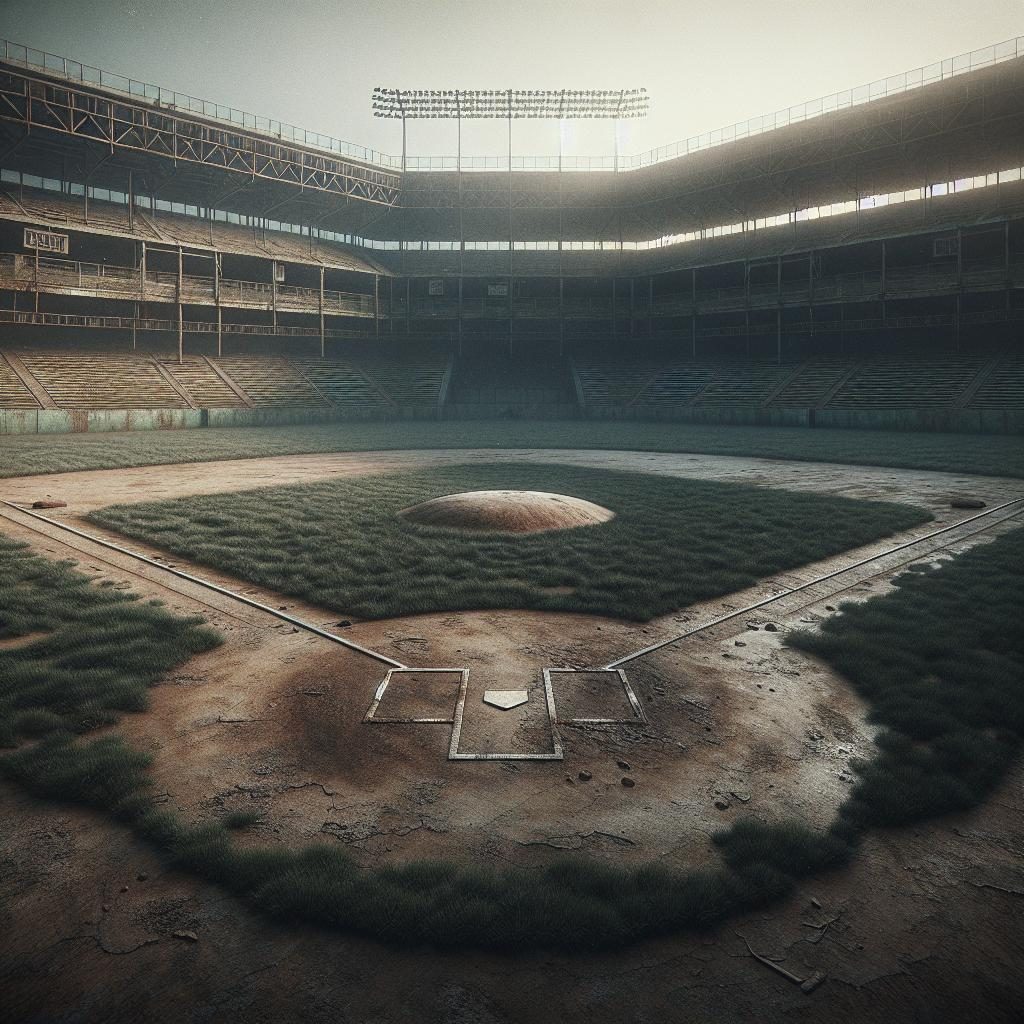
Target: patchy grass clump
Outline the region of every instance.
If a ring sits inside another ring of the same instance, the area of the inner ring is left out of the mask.
[[[898,577],[895,591],[860,604],[849,602],[840,605],[841,614],[825,620],[820,633],[800,632],[789,635],[787,643],[823,658],[849,679],[871,707],[870,719],[882,726],[875,759],[857,764],[859,780],[837,823],[837,833],[850,836],[867,825],[896,825],[975,806],[997,785],[1019,752],[1024,729],[1024,531],[1020,528],[961,554],[937,568],[917,568]]]
[[[0,651],[0,746],[12,746],[19,737],[34,738],[58,732],[79,733],[114,722],[120,712],[141,710],[147,705],[147,690],[167,671],[221,642],[215,632],[201,625],[202,619],[176,617],[119,589],[92,586],[88,577],[74,570],[71,562],[57,562],[33,556],[26,547],[0,535],[0,639],[39,636],[28,642]]]
[[[641,620],[745,587],[766,576],[834,554],[929,520],[929,513],[909,506],[730,484],[563,466],[488,464],[454,467],[105,508],[89,516],[95,522],[233,575],[347,614],[371,618],[436,611],[494,608],[522,608],[606,614]],[[542,490],[572,495],[601,505],[617,513],[610,522],[568,530],[513,535],[418,526],[397,515],[402,508],[447,494],[492,489]]]
[[[989,474],[995,476],[1024,477],[1024,448],[1017,437],[1009,436],[838,429],[770,427],[641,422],[488,420],[368,423],[65,435],[28,435],[5,437],[0,477],[79,470],[335,452],[440,449],[571,449],[700,453]]]

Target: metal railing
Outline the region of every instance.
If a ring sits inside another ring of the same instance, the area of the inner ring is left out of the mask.
[[[607,156],[512,156],[511,169],[522,171],[631,171],[875,101],[1023,56],[1024,36],[1019,36],[917,68],[752,118],[633,155]],[[281,140],[320,149],[389,169],[402,170],[402,158],[291,124],[114,73],[68,58],[4,39],[0,41],[2,60],[152,102],[164,109],[189,112],[276,137]],[[454,156],[407,156],[404,170],[417,171],[509,171],[509,156],[463,156],[460,161]]]

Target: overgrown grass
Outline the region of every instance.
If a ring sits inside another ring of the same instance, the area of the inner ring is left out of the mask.
[[[857,765],[859,780],[841,812],[835,833],[849,838],[868,825],[896,825],[974,806],[999,782],[1020,750],[1024,725],[1024,529],[1017,529],[935,568],[919,568],[898,577],[896,591],[861,604],[844,602],[838,615],[824,621],[821,633],[801,632],[789,634],[788,644],[823,658],[852,683],[871,706],[870,719],[882,726],[875,758]]]
[[[73,563],[51,561],[32,556],[27,548],[0,535],[0,639],[45,634],[30,642],[0,652],[0,746],[10,746],[19,737],[33,737],[55,732],[80,733],[115,721],[119,712],[142,710],[146,706],[148,688],[167,671],[219,643],[219,637],[196,618],[173,617],[156,605],[142,602],[129,592],[91,585],[87,577],[71,568]]]
[[[826,621],[822,634],[791,634],[790,643],[827,659],[851,679],[872,706],[872,716],[885,727],[876,760],[858,766],[861,780],[829,832],[816,832],[796,823],[743,820],[715,836],[722,865],[701,871],[677,872],[655,864],[621,869],[584,861],[561,861],[539,871],[490,870],[448,862],[421,862],[367,871],[336,847],[243,847],[232,841],[226,821],[186,825],[151,802],[148,758],[113,735],[86,742],[67,730],[93,721],[68,708],[60,688],[42,687],[35,707],[53,715],[41,737],[0,758],[0,773],[43,797],[81,802],[114,815],[162,851],[169,861],[249,898],[263,912],[283,919],[330,925],[396,943],[501,949],[603,949],[685,928],[700,928],[784,896],[798,879],[843,864],[866,826],[893,824],[969,807],[993,789],[1019,750],[1024,727],[1024,633],[1024,529],[960,556],[942,568],[906,574],[895,592],[861,604],[843,604],[841,616]],[[61,625],[35,609],[50,601],[54,609],[112,599],[124,610],[147,608],[120,594],[89,586],[65,564],[45,562],[0,537],[0,561],[3,637],[18,636]],[[155,678],[131,653],[121,662],[116,644],[106,649],[111,666],[143,688]],[[195,620],[177,619],[175,628],[191,639],[181,653],[216,642]],[[54,653],[39,640],[17,649],[24,663],[50,664]],[[23,685],[0,664],[0,695],[6,702]],[[102,647],[104,620],[88,621],[89,635]],[[121,709],[116,702],[103,708],[113,716]],[[90,699],[104,701],[101,686]]]
[[[761,577],[843,551],[928,520],[928,513],[908,506],[731,484],[560,466],[488,464],[456,467],[105,508],[89,516],[93,521],[196,561],[343,613],[370,618],[444,610],[515,608],[601,613],[640,620],[748,586]],[[537,534],[509,535],[438,529],[413,525],[396,514],[406,506],[450,492],[505,488],[555,491],[594,501],[616,512],[615,520],[596,526]]]
[[[584,421],[528,421],[516,420],[372,423],[69,435],[10,435],[0,437],[0,477],[78,470],[263,457],[305,453],[415,449],[492,448],[552,448],[703,453],[990,474],[996,476],[1024,477],[1024,446],[1013,436],[706,425],[671,423]]]
[[[41,797],[78,802],[113,815],[163,852],[168,861],[245,896],[267,914],[284,919],[324,924],[403,944],[502,949],[605,948],[687,927],[706,927],[739,910],[753,908],[790,890],[795,876],[786,859],[803,866],[810,855],[820,860],[821,838],[798,828],[788,833],[783,857],[728,856],[724,865],[700,871],[674,872],[657,865],[618,869],[587,861],[558,862],[538,871],[494,870],[447,862],[421,862],[367,871],[336,847],[244,847],[233,841],[229,829],[253,825],[256,817],[244,812],[216,821],[189,825],[152,803],[148,757],[112,734],[88,742],[73,733],[143,706],[145,690],[166,669],[218,640],[195,620],[174,617],[107,588],[92,586],[67,563],[55,563],[30,555],[25,548],[0,537],[0,567],[3,637],[24,636],[50,629],[51,636],[2,653],[21,667],[16,673],[0,672],[3,722],[9,723],[11,709],[27,704],[51,717],[30,732],[42,734],[0,759],[0,774]],[[80,652],[95,649],[108,674],[96,677],[91,663],[82,667],[83,689],[63,674],[61,686],[46,682],[59,657],[60,637]],[[156,660],[141,662],[134,631],[119,628],[127,618],[158,640]],[[116,616],[89,615],[89,609],[114,610]],[[102,709],[100,718],[82,712],[85,705]],[[11,726],[10,738],[26,731]]]

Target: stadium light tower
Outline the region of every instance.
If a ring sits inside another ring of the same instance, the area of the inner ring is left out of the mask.
[[[457,158],[459,242],[458,343],[461,354],[463,333],[463,279],[465,244],[462,196],[461,127],[463,119],[508,120],[508,281],[509,353],[513,349],[514,248],[512,123],[518,119],[547,120],[609,120],[613,122],[614,146],[613,171],[619,170],[619,121],[645,117],[649,109],[649,97],[646,88],[572,90],[500,90],[426,89],[406,90],[377,86],[372,93],[373,116],[402,120],[402,172],[407,168],[406,123],[408,119],[443,119],[457,121]],[[564,349],[563,282],[561,271],[562,229],[562,183],[563,137],[559,129],[558,169],[559,175],[559,348]]]

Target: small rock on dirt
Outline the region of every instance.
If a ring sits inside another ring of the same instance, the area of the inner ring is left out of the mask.
[[[747,646],[746,642],[739,640],[735,640],[734,642],[734,646],[739,647],[743,647]]]
[[[181,930],[173,932],[173,937],[185,941],[193,943],[198,942],[198,937],[195,932],[188,930]]]
[[[51,509],[67,507],[67,502],[60,500],[52,500],[48,499],[35,501],[31,504],[33,509]]]
[[[960,509],[981,509],[986,507],[986,503],[982,500],[978,498],[969,496],[953,496],[950,501],[950,507]]]
[[[148,879],[148,875],[145,873],[141,873],[137,874],[137,881],[143,882]]]
[[[729,809],[731,805],[730,805],[729,801],[722,797],[720,797],[715,799],[714,803],[714,807],[719,810],[724,810]]]
[[[586,770],[581,770],[578,774],[579,780],[584,782],[592,780],[593,777],[591,772]]]
[[[816,898],[812,897],[810,901],[811,905],[816,909],[821,909],[822,905],[820,901]]]
[[[778,632],[778,627],[773,622],[767,622],[764,627],[765,630],[771,632]]]
[[[623,760],[617,761],[618,768],[624,771],[631,771],[631,765],[627,762]]]
[[[627,788],[631,788],[635,786],[635,780],[625,775],[621,780],[621,785]]]
[[[351,620],[341,620],[336,623],[336,626],[341,627],[348,627],[352,625]]]
[[[831,605],[825,605],[825,610],[828,611],[833,612],[836,610],[835,606]]]

